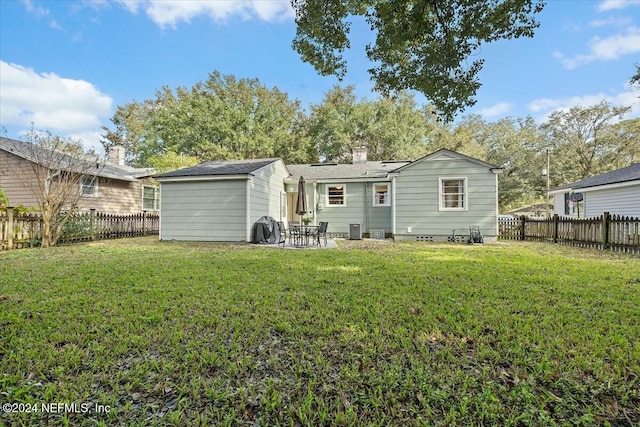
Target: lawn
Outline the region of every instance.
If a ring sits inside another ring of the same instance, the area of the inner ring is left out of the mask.
[[[228,425],[233,426],[546,425],[640,425],[640,258],[533,243],[504,243],[474,246],[414,243],[343,242],[335,250],[295,251],[240,245],[161,243],[150,237],[0,253],[0,403],[12,403],[0,413],[0,425]]]

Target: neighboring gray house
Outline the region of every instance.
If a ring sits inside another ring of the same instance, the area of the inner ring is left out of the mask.
[[[267,215],[278,219],[283,216],[284,190],[283,181],[290,173],[280,158],[236,161],[209,162],[160,175],[156,177],[160,184],[160,240],[207,241],[251,241],[253,224],[261,217]]]
[[[155,177],[161,184],[161,220],[160,239],[165,240],[250,241],[252,226],[261,216],[268,215],[282,221],[301,221],[301,217],[295,213],[299,177],[305,177],[308,209],[307,217],[315,224],[325,220],[329,223],[328,234],[348,237],[350,224],[360,224],[363,235],[377,230],[398,239],[426,240],[431,241],[461,240],[469,236],[469,226],[478,225],[486,241],[495,240],[497,235],[498,195],[497,174],[503,170],[493,165],[446,149],[442,149],[415,161],[366,161],[366,151],[354,152],[353,164],[324,163],[286,166],[278,159],[219,162],[210,162]]]
[[[640,217],[640,163],[633,165],[555,188],[550,193],[553,197],[554,214],[567,217],[597,217],[606,212],[617,215],[636,217]]]

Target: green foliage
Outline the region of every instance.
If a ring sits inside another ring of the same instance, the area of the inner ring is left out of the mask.
[[[640,421],[640,322],[639,261],[631,257],[551,245],[505,243],[481,246],[403,243],[343,242],[338,250],[290,251],[230,245],[162,243],[154,239],[128,239],[54,248],[45,253],[26,250],[0,253],[0,276],[4,280],[0,302],[3,403],[91,402],[110,406],[110,413],[46,414],[3,414],[3,423],[9,425],[233,425],[637,425]]]
[[[631,78],[629,82],[630,84],[635,86],[639,88],[640,90],[640,65],[635,64],[636,70],[636,72]]]
[[[0,209],[9,206],[9,201],[8,197],[5,194],[1,187],[0,188]]]
[[[377,39],[366,47],[366,53],[373,65],[369,71],[377,89],[385,94],[412,89],[422,92],[445,119],[451,120],[456,113],[475,103],[474,96],[480,84],[477,76],[485,60],[475,58],[482,45],[493,41],[523,37],[532,37],[538,25],[534,16],[542,10],[544,2],[540,0],[496,0],[492,1],[452,0],[446,2],[393,0],[389,1],[371,0],[365,1],[345,0],[328,2],[323,0],[291,0],[296,13],[297,33],[292,45],[305,62],[312,64],[320,74],[344,76],[347,66],[342,54],[350,47],[349,33],[353,17],[364,17]]]
[[[618,168],[640,161],[640,119],[617,122],[630,107],[613,107],[604,101],[597,105],[554,112],[544,125],[538,126],[531,117],[518,118],[508,117],[491,123],[476,115],[465,116],[455,123],[443,121],[438,117],[437,105],[418,105],[413,94],[396,90],[394,96],[382,96],[374,100],[356,98],[354,86],[331,88],[320,103],[311,105],[307,115],[297,101],[292,101],[276,88],[267,90],[257,79],[238,79],[215,72],[204,82],[198,82],[191,88],[162,88],[153,99],[118,107],[112,120],[115,129],[105,129],[103,145],[123,144],[133,165],[167,171],[209,160],[280,157],[288,164],[310,163],[318,161],[351,162],[354,147],[367,147],[369,160],[397,160],[416,159],[444,147],[500,166],[505,170],[499,177],[500,209],[504,211],[541,201],[546,193],[546,181],[541,172],[546,166],[546,151],[550,151],[550,187],[554,187]],[[347,13],[340,8],[340,2],[320,3],[309,1],[306,7],[338,13]],[[355,2],[348,7],[357,8]]]
[[[269,90],[256,79],[237,79],[233,76],[212,72],[206,82],[198,82],[192,88],[179,87],[174,91],[166,86],[156,93],[156,99],[140,103],[134,102],[118,109],[112,121],[116,130],[105,129],[103,145],[121,144],[130,151],[137,164],[144,165],[159,161],[170,152],[179,156],[194,157],[200,161],[281,157],[288,163],[305,162],[313,159],[312,147],[309,140],[299,133],[304,118],[298,101],[291,101],[287,95],[276,88]]]
[[[88,213],[65,213],[61,216],[71,216],[68,220],[64,221],[60,238],[60,240],[65,240],[84,239],[93,237],[96,233],[95,215]]]
[[[372,101],[364,99],[357,100],[353,86],[342,88],[336,85],[326,95],[321,104],[311,106],[311,112],[308,122],[308,134],[316,144],[320,158],[334,162],[351,162],[353,148],[366,147],[368,151],[368,160],[416,159],[426,154],[425,138],[429,128],[413,97],[406,93],[400,93],[396,98],[382,98]]]
[[[568,183],[576,181],[614,169],[613,165],[617,156],[627,154],[622,151],[618,155],[620,142],[613,138],[607,138],[607,129],[614,119],[620,119],[629,111],[631,107],[612,107],[607,101],[602,101],[598,104],[590,107],[575,106],[568,111],[556,111],[551,114],[547,122],[541,126],[541,130],[546,133],[555,156],[562,159],[562,167],[556,171],[562,174],[562,182]]]
[[[181,168],[197,165],[199,162],[198,158],[194,156],[189,156],[177,154],[171,150],[161,155],[155,155],[149,158],[149,165],[159,173],[167,172]]]

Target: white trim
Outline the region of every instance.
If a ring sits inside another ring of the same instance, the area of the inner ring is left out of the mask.
[[[99,177],[94,175],[92,179],[91,176],[84,175],[80,179],[80,184],[79,182],[80,189],[80,193],[81,197],[94,198],[98,198],[99,194]],[[92,194],[84,194],[84,187],[92,187],[93,189]],[[93,186],[85,185],[84,182],[85,178],[92,182]]]
[[[160,188],[157,186],[150,185],[146,184],[143,184],[142,187],[142,195],[141,193],[142,198],[141,203],[143,212],[144,211],[152,211],[156,212],[160,210]],[[157,197],[157,208],[150,209],[146,209],[144,203],[145,199],[144,194],[145,188],[150,188],[154,189],[154,205],[156,200],[156,195]]]
[[[248,244],[251,240],[251,186],[252,180],[249,176],[246,180],[246,241]]]
[[[393,176],[391,180],[391,186],[392,186],[391,190],[392,204],[392,233],[394,237],[396,234],[396,219],[397,221],[396,214],[396,176]]]
[[[461,212],[469,210],[469,201],[468,192],[467,177],[438,177],[438,203],[439,211],[452,212]],[[450,208],[443,206],[443,201],[442,182],[450,180],[454,181],[456,180],[460,181],[461,179],[463,182],[464,188],[462,193],[463,207]]]
[[[347,205],[347,184],[343,182],[341,183],[337,183],[335,184],[340,184],[343,188],[343,203],[341,204],[330,204],[329,201],[329,188],[332,187],[337,187],[340,185],[331,185],[327,184],[326,187],[325,201],[326,203],[325,207],[330,208],[342,207],[346,207]]]
[[[372,207],[387,207],[391,206],[391,183],[373,183],[372,188]],[[377,203],[377,196],[376,186],[380,186],[385,185],[387,188],[386,202],[384,203]]]
[[[223,175],[217,176],[213,175],[199,176],[193,176],[171,177],[160,177],[155,179],[160,182],[174,182],[197,181],[210,181],[229,180],[248,179],[251,177],[246,174],[237,174],[235,175]]]

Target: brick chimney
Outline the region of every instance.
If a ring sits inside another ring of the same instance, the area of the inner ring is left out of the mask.
[[[360,163],[366,163],[367,161],[367,148],[365,147],[354,147],[352,153],[352,162],[353,164]]]
[[[124,147],[119,145],[115,145],[108,148],[107,159],[109,162],[119,165],[125,165],[125,157],[126,151]]]

